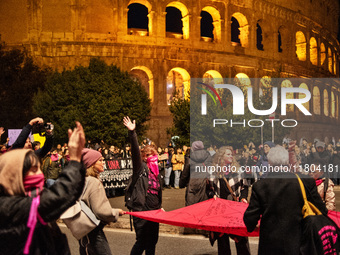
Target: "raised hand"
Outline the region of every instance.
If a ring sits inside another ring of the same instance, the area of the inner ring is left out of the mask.
[[[31,120],[30,120],[29,124],[32,126],[35,124],[40,124],[44,123],[43,119],[39,117],[37,117],[35,118]]]
[[[76,129],[75,127],[73,131],[70,128],[68,131],[69,140],[68,145],[70,160],[74,160],[80,162],[81,160],[82,155],[82,151],[84,147],[85,143],[85,134],[82,126],[77,120],[76,122]]]
[[[127,115],[127,117],[124,117],[123,122],[123,123],[128,129],[129,130],[131,131],[135,130],[136,126],[135,121],[134,119],[132,123],[130,119]]]

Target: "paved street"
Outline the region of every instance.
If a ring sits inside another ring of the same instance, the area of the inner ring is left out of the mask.
[[[217,254],[217,246],[211,247],[208,238],[204,235],[204,231],[188,229],[164,224],[160,224],[160,237],[157,247],[156,254],[166,255],[170,254],[201,255],[213,255]],[[104,229],[113,254],[117,254],[121,255],[128,254],[135,241],[135,234],[129,230],[129,215],[125,215],[120,218],[119,222],[112,224]],[[169,211],[184,207],[185,201],[185,189],[165,189],[163,195],[163,208],[167,211]],[[62,224],[60,224],[62,230],[67,234],[72,254],[73,255],[78,254],[78,242],[70,233],[68,229]],[[124,205],[124,196],[120,195],[109,199],[112,207],[126,209]],[[257,254],[258,238],[250,238],[250,246],[252,254]],[[337,209],[339,212],[340,206],[340,187],[336,187],[335,189]],[[232,240],[232,254],[236,254],[233,242]]]
[[[216,242],[213,248],[211,246],[207,237],[196,235],[185,236],[176,234],[170,234],[160,233],[159,240],[156,249],[156,254],[165,255],[213,255],[217,255],[217,245]],[[135,241],[135,233],[128,230],[105,228],[105,233],[110,245],[111,250],[114,255],[128,255]],[[67,234],[72,255],[79,254],[78,250],[79,246],[77,240],[73,237],[65,226],[61,225],[61,230]],[[250,242],[251,254],[257,254],[257,238],[251,238]],[[236,255],[235,245],[231,240],[232,253]]]

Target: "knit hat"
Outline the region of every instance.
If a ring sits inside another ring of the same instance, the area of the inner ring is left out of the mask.
[[[267,145],[271,148],[275,147],[275,144],[274,143],[270,141],[265,141],[267,142],[263,143]]]
[[[194,151],[204,149],[204,145],[202,141],[196,141],[192,143],[192,148],[191,146],[192,151]]]
[[[316,142],[316,143],[315,147],[318,148],[319,147],[323,147],[324,148],[325,147],[325,143],[320,141]]]
[[[102,154],[101,153],[97,151],[92,149],[84,148],[82,151],[82,158],[84,165],[85,163],[86,168],[88,168],[90,167],[95,163],[101,158],[102,158]]]

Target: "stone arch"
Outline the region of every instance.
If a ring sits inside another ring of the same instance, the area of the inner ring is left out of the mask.
[[[167,37],[171,37],[187,39],[189,38],[189,13],[187,8],[183,3],[174,1],[174,2],[169,3],[166,7],[167,16],[166,14]],[[181,32],[182,37],[178,33],[176,36],[176,30],[175,33],[169,30],[168,32],[168,30],[173,22],[182,23]],[[179,17],[174,17],[174,21],[171,16],[169,12],[169,16],[168,14],[168,10],[176,11],[177,12],[179,11],[181,15],[180,21],[179,22]],[[174,8],[172,9],[168,9],[170,8]]]
[[[306,44],[307,46],[306,38],[303,32],[302,31],[298,31],[297,33],[296,31],[296,54],[299,60],[302,61],[306,61]]]
[[[333,69],[333,65],[332,61],[333,62],[332,51],[329,46],[328,51],[328,68],[329,72],[331,72],[332,74]]]
[[[208,84],[211,85],[218,84],[222,84],[224,83],[222,75],[219,72],[215,70],[210,70],[206,72],[205,72],[203,76],[203,82]]]
[[[336,116],[336,102],[335,95],[333,91],[331,91],[331,117],[335,118]]]
[[[237,28],[239,31],[239,41],[242,47],[248,47],[249,45],[249,26],[247,18],[241,13],[237,12],[232,15],[231,24],[232,27],[231,28],[232,38],[236,35],[232,34],[236,32],[235,31]],[[234,27],[233,23],[233,21],[236,25]],[[235,23],[235,19],[236,20],[238,24]]]
[[[221,17],[219,12],[216,8],[209,6],[207,6],[203,8],[201,12],[201,16],[202,16],[202,12],[206,12],[210,14],[212,18],[213,32],[212,30],[213,36],[213,41],[220,42],[221,40]],[[202,19],[201,21],[201,31],[202,29]]]
[[[237,87],[241,88],[244,92],[247,91],[247,88],[252,86],[251,83],[251,81],[247,74],[243,73],[237,73],[234,79],[234,83]]]
[[[321,113],[320,106],[320,91],[318,87],[316,86],[314,86],[313,91],[313,112],[318,115],[322,114]]]
[[[309,90],[308,86],[306,85],[308,84],[302,83],[301,83],[299,87],[300,88],[304,89]],[[310,107],[310,103],[308,102],[302,104],[309,112]],[[306,97],[306,95],[302,93],[299,93],[298,96],[299,99],[302,99]]]
[[[320,48],[320,62],[321,66],[323,65],[326,59],[326,49],[324,43],[321,43]]]
[[[188,98],[190,93],[190,74],[184,69],[179,67],[175,67],[170,70],[167,77],[167,89],[166,87],[167,95],[167,104],[170,105],[172,100],[173,100],[173,96],[175,92],[178,93],[181,98]]]
[[[293,86],[290,80],[287,79],[283,81],[282,80],[281,87],[288,88],[292,88]],[[290,104],[287,104],[286,109],[287,112],[293,112],[294,110],[294,105]],[[287,99],[294,99],[294,93],[287,93],[286,96]]]
[[[310,48],[309,52],[310,56],[310,61],[313,65],[317,65],[318,61],[318,53],[317,42],[315,38],[313,37],[311,37],[310,40],[309,45],[310,43]]]
[[[323,92],[323,104],[324,114],[325,116],[329,116],[329,98],[327,89],[324,89]]]
[[[260,24],[260,21],[258,21],[256,25],[256,45],[257,49],[262,51],[264,50],[263,41],[263,37],[262,28]]]
[[[151,7],[150,3],[147,2],[149,1],[131,1],[128,5],[128,9],[129,9],[127,14],[128,20],[127,25],[128,23],[128,34],[132,35],[136,35],[145,36],[149,35],[149,31],[152,31],[152,22],[150,22],[150,17],[149,12],[150,14]]]
[[[154,101],[154,82],[153,75],[150,69],[144,66],[135,66],[137,67],[133,67],[129,73],[131,76],[136,78],[140,81],[142,85],[146,90],[148,94],[148,95],[152,102]]]

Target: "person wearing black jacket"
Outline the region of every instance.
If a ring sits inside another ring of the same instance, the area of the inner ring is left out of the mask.
[[[302,235],[302,209],[304,202],[300,186],[297,178],[295,174],[287,171],[289,162],[288,152],[281,146],[276,146],[269,151],[268,156],[269,165],[276,168],[272,171],[268,172],[267,178],[261,180],[255,183],[252,187],[252,192],[249,205],[244,214],[243,220],[247,228],[248,232],[253,232],[258,223],[261,218],[260,236],[259,241],[258,254],[279,254],[296,255],[300,254],[301,241]],[[327,210],[318,193],[314,179],[306,176],[303,179],[302,174],[300,177],[305,187],[308,201],[312,202],[323,214],[327,214]]]
[[[124,117],[123,121],[124,125],[128,128],[131,148],[133,167],[133,174],[130,184],[127,188],[126,204],[127,208],[133,211],[139,211],[156,210],[161,208],[162,198],[162,190],[160,176],[158,166],[158,158],[156,149],[149,145],[144,146],[140,152],[136,133],[135,131],[136,125],[134,120],[132,123],[129,117]],[[136,234],[136,241],[131,251],[131,255],[141,254],[145,251],[145,255],[150,255],[155,254],[156,245],[158,241],[159,229],[159,223],[148,221],[137,217],[133,217],[133,223]]]
[[[30,121],[22,130],[15,142],[12,144],[11,149],[16,149],[20,148],[29,149],[33,149],[32,144],[30,140],[29,135],[32,130],[33,126],[37,124],[41,126],[44,122],[42,118],[37,117],[31,120]],[[52,130],[46,130],[46,140],[43,147],[35,151],[35,154],[41,159],[43,159],[47,154],[47,153],[51,151],[53,144],[53,139]]]
[[[85,177],[85,169],[81,163],[81,152],[85,143],[85,137],[82,126],[77,121],[77,126],[73,132],[69,129],[69,139],[70,161],[68,165],[60,175],[58,181],[51,188],[43,188],[44,177],[40,169],[40,163],[36,154],[31,149],[17,149],[9,151],[0,157],[0,254],[32,254],[37,255],[42,254],[47,255],[70,254],[66,236],[62,234],[55,222],[65,210],[74,204],[79,197],[83,189]]]

